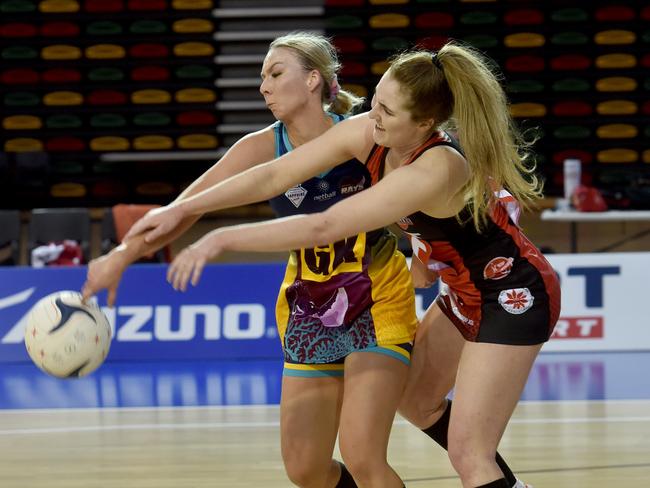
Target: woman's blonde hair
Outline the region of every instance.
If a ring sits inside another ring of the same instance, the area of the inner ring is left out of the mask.
[[[288,48],[295,52],[301,64],[306,71],[317,70],[322,78],[322,85],[321,96],[324,109],[343,115],[351,113],[358,107],[363,104],[364,100],[350,92],[340,89],[337,79],[337,75],[342,66],[338,59],[336,49],[329,38],[306,32],[293,32],[277,38],[270,43],[270,48]]]
[[[388,72],[404,88],[409,100],[406,107],[415,121],[434,119],[436,128],[457,130],[461,146],[470,167],[471,174],[469,180],[460,190],[464,194],[476,228],[480,230],[484,225],[491,207],[495,201],[494,188],[505,188],[527,209],[542,195],[540,182],[535,174],[535,165],[531,161],[530,149],[534,141],[526,142],[510,116],[506,95],[488,60],[471,48],[449,42],[436,53],[417,51],[400,54],[393,59]]]

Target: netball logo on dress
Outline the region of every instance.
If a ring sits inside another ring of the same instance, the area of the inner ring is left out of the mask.
[[[292,188],[291,188],[285,192],[285,196],[289,199],[296,208],[300,206],[305,197],[308,190],[304,189],[300,184]]]
[[[503,279],[505,277],[511,272],[514,259],[511,257],[508,258],[501,256],[494,258],[488,262],[483,271],[483,275],[484,279],[497,280]]]
[[[527,311],[533,304],[534,298],[528,288],[513,288],[515,289],[504,290],[500,292],[498,300],[502,307],[509,313],[519,315]]]

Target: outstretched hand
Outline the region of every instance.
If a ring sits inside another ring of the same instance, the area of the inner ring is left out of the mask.
[[[116,299],[117,289],[124,271],[127,265],[119,255],[115,251],[108,254],[92,260],[88,265],[87,270],[87,278],[81,290],[84,302],[86,301],[103,289],[107,289],[108,293],[107,300],[107,304],[113,308]]]
[[[218,231],[213,231],[180,252],[170,265],[167,274],[167,280],[175,290],[185,291],[189,280],[194,287],[198,284],[201,275],[206,263],[211,259],[216,257],[223,251],[217,243],[218,237]]]
[[[155,241],[160,237],[167,234],[177,228],[183,220],[185,216],[180,206],[176,204],[170,204],[166,206],[151,210],[140,219],[130,228],[125,237],[125,240],[146,232],[144,239],[147,244]]]

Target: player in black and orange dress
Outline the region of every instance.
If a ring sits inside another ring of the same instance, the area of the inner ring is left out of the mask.
[[[445,447],[465,487],[502,488],[527,486],[506,472],[496,454],[497,446],[520,396],[533,363],[544,342],[548,340],[559,314],[560,298],[558,280],[547,261],[523,234],[514,217],[518,204],[528,205],[541,195],[537,179],[526,161],[526,144],[520,139],[509,115],[505,94],[486,60],[471,49],[450,43],[436,53],[419,51],[398,55],[377,85],[372,111],[345,120],[314,140],[284,156],[143,219],[135,229],[140,232],[152,229],[149,239],[166,232],[189,215],[251,202],[253,198],[270,197],[303,180],[351,158],[365,161],[373,181],[372,187],[340,202],[323,212],[213,231],[182,252],[170,267],[168,278],[175,288],[184,289],[190,280],[195,285],[205,263],[225,250],[253,251],[286,249],[318,245],[399,222],[413,237],[415,256],[412,272],[415,285],[427,285],[439,274],[444,285],[438,299],[432,304],[417,331],[409,380],[399,412]],[[442,129],[453,123],[461,139],[462,151]],[[445,395],[455,386],[453,408]]]

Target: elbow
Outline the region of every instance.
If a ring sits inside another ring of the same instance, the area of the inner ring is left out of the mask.
[[[310,226],[310,234],[313,238],[313,242],[318,246],[322,246],[336,241],[336,231],[333,220],[329,217],[327,212],[321,212],[310,216],[313,220]]]

